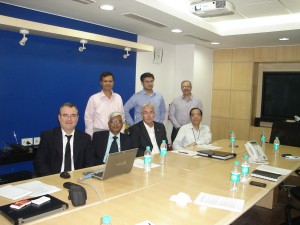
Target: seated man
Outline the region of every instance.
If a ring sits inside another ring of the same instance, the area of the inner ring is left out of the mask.
[[[166,144],[168,142],[166,134],[166,130],[164,124],[157,122],[154,121],[155,115],[155,110],[153,105],[151,104],[144,104],[141,109],[142,121],[141,121],[134,125],[129,128],[130,135],[132,139],[134,147],[138,147],[138,150],[137,157],[145,155],[144,154],[144,152],[146,148],[146,146],[150,146],[152,153],[159,153],[159,148],[162,142],[162,140],[166,140]]]
[[[191,123],[184,125],[180,128],[178,133],[173,143],[173,150],[180,149],[193,145],[209,144],[211,141],[211,132],[209,127],[201,124],[202,118],[202,113],[201,109],[197,108],[192,108],[190,111],[190,115]]]
[[[93,150],[92,154],[88,154],[86,158],[87,164],[89,166],[99,165],[106,163],[107,159],[109,153],[117,152],[132,149],[131,140],[129,136],[120,132],[123,126],[124,122],[124,115],[119,112],[112,112],[108,118],[108,123],[109,131],[102,131],[94,132],[92,142]]]
[[[55,128],[51,130],[41,133],[41,139],[34,162],[35,170],[38,176],[44,176],[48,175],[76,169],[85,168],[85,156],[87,152],[90,152],[91,144],[91,139],[90,135],[75,129],[78,121],[78,109],[74,104],[70,103],[64,103],[60,108],[58,116],[58,119],[60,123],[60,127]]]

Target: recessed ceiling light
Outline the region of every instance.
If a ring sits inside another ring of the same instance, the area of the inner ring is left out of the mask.
[[[111,11],[109,10],[114,10],[114,6],[110,5],[102,5],[99,7],[103,10],[106,10]]]
[[[178,28],[170,30],[175,33],[181,33],[183,31],[180,29],[176,29]]]
[[[288,41],[290,39],[288,38],[279,38],[280,41]]]
[[[219,45],[221,43],[217,42],[211,42],[212,45]]]

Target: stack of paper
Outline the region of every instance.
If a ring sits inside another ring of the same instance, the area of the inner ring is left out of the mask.
[[[194,202],[195,204],[200,205],[216,208],[232,211],[241,212],[243,208],[244,204],[244,200],[220,196],[209,194],[201,192],[197,197],[195,201]]]
[[[36,197],[41,196],[46,194],[50,194],[58,191],[61,190],[61,189],[51,185],[48,185],[39,181],[33,181],[21,184],[12,186],[13,185],[8,185],[1,188],[0,189],[0,196],[8,198],[14,200],[22,198],[26,196]]]

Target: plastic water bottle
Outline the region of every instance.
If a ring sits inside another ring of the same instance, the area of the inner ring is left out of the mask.
[[[274,141],[273,147],[274,155],[277,156],[279,155],[279,150],[280,142],[278,137],[276,137]]]
[[[234,165],[231,172],[230,185],[230,190],[233,191],[237,191],[238,189],[240,179],[239,162],[237,161],[235,161]]]
[[[260,138],[261,144],[261,148],[262,146],[263,151],[265,151],[265,147],[266,141],[265,133],[263,130]]]
[[[241,167],[241,182],[243,183],[247,183],[250,179],[249,174],[250,170],[250,166],[248,158],[249,158],[248,155],[244,155],[244,156]]]
[[[166,163],[167,151],[167,147],[166,140],[162,140],[162,142],[160,146],[160,162],[162,165]]]
[[[152,153],[150,149],[150,146],[146,146],[146,149],[144,153],[144,168],[145,172],[149,172],[151,170],[152,158]]]
[[[231,131],[230,138],[230,147],[232,154],[234,152],[236,139],[234,131]]]
[[[101,225],[112,225],[111,221],[111,217],[108,215],[104,215],[106,216],[103,216],[101,221]]]

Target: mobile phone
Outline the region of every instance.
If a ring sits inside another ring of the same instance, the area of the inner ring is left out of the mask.
[[[261,187],[265,188],[266,187],[266,183],[258,182],[254,181],[250,181],[250,183],[248,184],[255,186]]]

